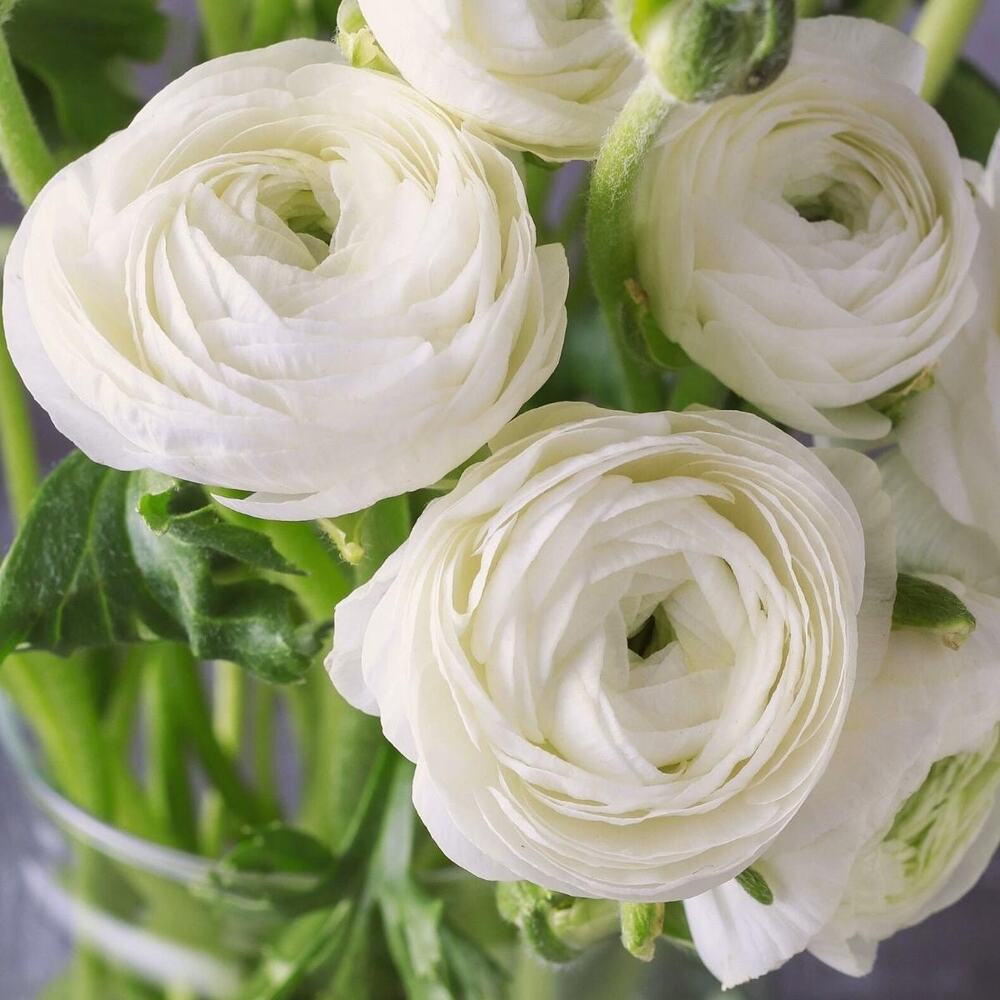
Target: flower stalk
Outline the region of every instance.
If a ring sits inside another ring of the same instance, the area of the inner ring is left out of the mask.
[[[982,0],[929,0],[923,7],[911,36],[927,50],[927,63],[922,94],[928,102],[933,103],[938,99],[964,46],[965,41],[982,7]]]

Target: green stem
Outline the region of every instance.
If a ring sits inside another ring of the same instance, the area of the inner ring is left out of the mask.
[[[82,664],[43,653],[26,653],[8,657],[3,666],[0,677],[20,710],[31,722],[51,768],[54,781],[63,793],[76,804],[98,818],[109,819],[112,811],[112,793],[105,765],[105,749],[100,724]]]
[[[729,395],[729,390],[712,374],[699,366],[693,365],[680,371],[674,383],[667,406],[672,411],[682,411],[692,404],[718,408],[724,405]]]
[[[963,49],[966,38],[980,11],[983,0],[927,0],[912,32],[913,39],[923,45],[927,51],[927,65],[922,94],[928,102],[933,103],[937,100],[955,64]]]
[[[592,282],[607,323],[610,327],[624,383],[626,406],[641,411],[658,410],[662,405],[662,376],[640,358],[636,341],[635,305],[630,296],[629,285],[637,277],[632,205],[634,190],[646,155],[671,106],[671,101],[656,81],[650,77],[643,82],[629,100],[607,137],[596,162],[591,182],[587,227],[588,249]]]
[[[198,0],[198,6],[204,32],[207,54],[211,58],[239,51],[243,46],[244,28],[247,14],[245,0]]]
[[[248,41],[249,48],[257,48],[266,46],[282,40],[295,14],[295,0],[253,0]]]
[[[3,471],[12,519],[15,525],[21,523],[26,515],[40,481],[39,464],[25,392],[11,358],[0,326],[0,450],[3,460]]]
[[[219,661],[213,665],[212,716],[212,728],[218,747],[229,760],[238,761],[241,753],[245,715],[245,678],[241,667],[229,662]],[[221,852],[227,832],[227,818],[224,799],[218,789],[211,789],[205,796],[202,823],[204,853],[210,857],[217,857]]]
[[[255,786],[259,799],[278,816],[281,812],[276,782],[274,730],[277,701],[277,693],[273,687],[263,682],[259,682],[253,688],[253,761]]]
[[[313,522],[267,522],[264,530],[279,553],[303,572],[305,576],[282,576],[282,584],[295,592],[312,618],[317,621],[328,621],[336,604],[352,590],[353,585],[350,575],[340,562],[330,545],[320,534]]]
[[[304,809],[307,821],[339,852],[346,851],[356,827],[358,814],[371,790],[370,767],[384,743],[379,720],[356,710],[343,701],[324,676],[320,676],[313,682],[321,686],[316,707],[318,715]],[[410,528],[410,511],[408,498],[404,496],[381,501],[363,513],[358,521],[357,540],[365,552],[353,568],[357,585],[363,585],[406,538]]]
[[[892,25],[898,25],[913,5],[913,0],[863,0],[852,12],[854,16],[868,18]]]
[[[30,203],[55,172],[56,164],[38,129],[19,82],[5,37],[0,30],[0,162],[22,204],[26,206]]]
[[[207,777],[220,793],[227,806],[241,822],[255,825],[273,818],[247,788],[234,762],[219,745],[196,666],[190,652],[184,649],[185,656],[175,666],[172,693],[178,704],[178,717],[183,720],[186,733]]]
[[[815,17],[822,14],[824,9],[823,0],[797,0],[796,4],[798,17],[803,18]]]
[[[184,664],[187,651],[184,647],[162,644],[151,649],[144,679],[146,687],[145,722],[147,754],[146,759],[146,781],[153,812],[164,828],[171,831],[174,845],[193,852],[197,845],[194,799],[182,740],[181,715],[177,701],[173,694],[176,670]]]
[[[511,994],[521,1000],[555,1000],[559,993],[558,986],[559,974],[556,966],[543,962],[533,954],[527,946],[522,943],[517,951],[517,962]]]

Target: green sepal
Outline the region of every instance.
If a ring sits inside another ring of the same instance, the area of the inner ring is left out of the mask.
[[[925,630],[939,635],[946,646],[951,649],[959,649],[976,628],[976,619],[959,597],[945,587],[920,577],[900,573],[897,578],[897,588],[892,620],[894,629],[911,628]]]
[[[869,405],[889,418],[894,426],[898,425],[902,418],[908,405],[917,395],[933,386],[934,382],[933,367],[927,367],[911,379],[873,399]]]
[[[524,942],[534,954],[545,961],[560,964],[570,961],[577,954],[555,934],[549,919],[553,906],[569,898],[545,889],[533,883],[523,881],[510,883],[499,883],[497,889],[497,906],[501,917],[518,928]]]
[[[736,877],[737,883],[757,902],[765,906],[771,906],[774,901],[774,894],[767,881],[756,868],[750,867]]]
[[[621,939],[623,947],[633,956],[643,961],[651,961],[655,955],[656,941],[663,932],[665,904],[646,904],[622,903],[620,907]]]

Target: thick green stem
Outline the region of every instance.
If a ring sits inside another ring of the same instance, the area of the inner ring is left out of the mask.
[[[243,43],[247,12],[245,0],[197,0],[203,28],[207,54],[212,58],[239,51],[243,48]]]
[[[26,653],[9,657],[0,669],[0,677],[22,713],[30,720],[51,768],[55,783],[65,795],[82,808],[100,818],[109,819],[112,811],[112,794],[104,759],[105,748],[98,717],[87,681],[85,664],[42,653]]]
[[[0,30],[0,161],[22,205],[28,205],[56,171],[55,162],[39,131],[21,88],[5,38]]]
[[[279,41],[283,38],[295,14],[295,0],[253,0],[248,41],[249,48],[263,47]]]
[[[347,851],[359,811],[370,790],[370,769],[384,743],[379,720],[356,710],[343,701],[324,676],[316,680],[323,688],[316,707],[318,714],[316,737],[312,745],[311,776],[319,777],[321,784],[309,783],[306,807],[308,822],[339,852]],[[357,540],[365,552],[354,567],[355,580],[359,586],[367,582],[390,555],[404,542],[410,530],[410,511],[408,498],[404,496],[381,501],[363,513],[359,519]]]
[[[936,101],[949,77],[954,66],[963,49],[966,38],[975,22],[984,0],[927,0],[912,33],[913,39],[923,45],[927,51],[927,67],[922,92],[925,99],[932,104]]]
[[[593,285],[613,338],[623,379],[626,405],[635,410],[658,410],[663,404],[663,381],[660,373],[640,357],[634,312],[637,273],[632,208],[634,190],[646,155],[671,106],[670,99],[655,80],[647,78],[634,93],[613,126],[599,154],[592,176],[587,227],[589,261]]]
[[[699,366],[693,365],[680,371],[674,383],[668,403],[668,410],[681,411],[692,405],[698,405],[719,408],[725,404],[730,391],[712,374]]]
[[[0,327],[0,449],[2,453],[4,478],[12,519],[15,525],[24,520],[38,486],[40,478],[38,457],[25,392],[9,353]]]
[[[913,0],[863,0],[852,12],[855,16],[873,19],[892,25],[898,25],[913,5]]]
[[[146,778],[148,791],[154,814],[165,829],[171,831],[173,843],[183,849],[194,852],[197,845],[194,798],[183,745],[181,712],[173,692],[176,671],[184,664],[187,651],[184,647],[162,644],[152,649],[146,666],[145,683]]]

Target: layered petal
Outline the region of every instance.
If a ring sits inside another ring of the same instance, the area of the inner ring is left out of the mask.
[[[299,40],[206,62],[173,83],[147,105],[128,128],[59,173],[37,198],[17,233],[5,271],[4,318],[10,350],[28,386],[62,431],[95,460],[121,469],[149,467],[186,479],[254,494],[231,505],[249,513],[283,520],[333,516],[430,484],[467,459],[511,419],[555,367],[563,340],[568,272],[562,247],[538,247],[521,180],[510,159],[460,127],[396,77],[344,65],[333,43]]]
[[[739,874],[787,826],[821,776],[839,735],[858,671],[859,627],[873,651],[886,641],[895,573],[887,504],[874,465],[860,455],[830,452],[824,460],[761,419],[742,413],[623,414],[579,404],[557,404],[519,416],[493,443],[494,454],[466,471],[453,492],[428,506],[405,545],[371,582],[338,606],[329,669],[335,685],[359,708],[380,713],[386,737],[417,764],[414,801],[431,834],[452,860],[484,878],[525,878],[578,896],[657,901],[689,897]],[[873,511],[872,536],[884,536],[867,563],[859,503]]]

